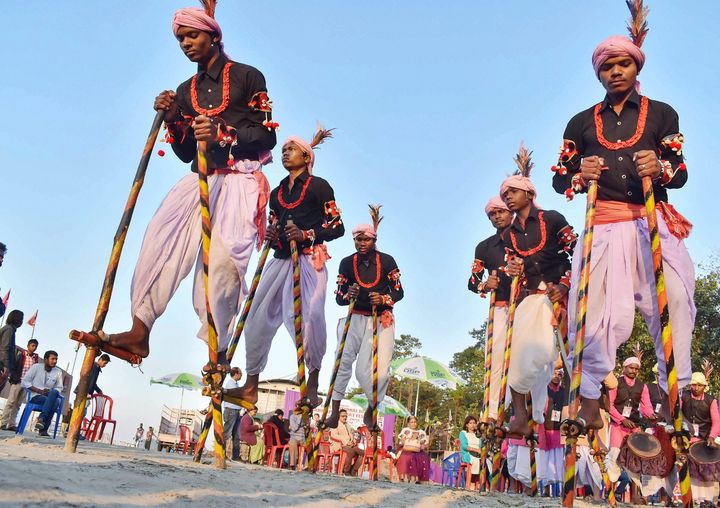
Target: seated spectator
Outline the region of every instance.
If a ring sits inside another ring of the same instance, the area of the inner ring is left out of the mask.
[[[477,429],[477,419],[472,415],[468,415],[465,420],[463,425],[463,429],[460,433],[459,437],[460,443],[460,454],[462,463],[471,464],[471,473],[472,475],[471,482],[479,481],[479,475],[481,466],[480,461],[481,448],[480,441],[476,433]]]
[[[38,432],[40,436],[49,436],[47,430],[59,403],[58,397],[63,390],[63,373],[56,365],[58,359],[58,355],[55,351],[49,350],[44,354],[44,360],[43,364],[38,363],[31,366],[21,383],[23,388],[28,390],[35,394],[30,400],[31,403],[42,405],[41,413],[35,428]]]
[[[247,411],[242,417],[240,421],[239,431],[240,451],[240,460],[244,462],[249,462],[250,454],[251,447],[256,445],[258,441],[256,431],[262,430],[262,425],[257,424],[254,419],[258,411],[257,407],[253,405],[253,408]]]
[[[289,445],[289,465],[291,469],[302,470],[303,454],[306,436],[306,430],[304,425],[301,405],[299,400],[289,418],[289,432],[290,436]]]
[[[284,411],[281,409],[276,409],[275,414],[268,419],[267,423],[271,423],[278,428],[279,437],[281,445],[285,445],[289,443],[290,437],[287,426],[287,422],[284,418]]]
[[[31,366],[39,362],[39,357],[36,351],[38,344],[37,339],[29,339],[27,346],[27,351],[17,346],[14,368],[9,378],[9,389],[7,397],[6,404],[0,419],[0,430],[16,431],[17,428],[15,424],[20,406],[25,400],[26,395],[24,390],[21,385],[21,381]]]
[[[427,435],[424,430],[418,428],[418,422],[416,417],[412,415],[407,419],[407,426],[402,429],[398,435],[400,454],[397,460],[397,470],[401,481],[406,481],[412,483],[426,482],[429,480],[430,468],[430,461],[426,451],[428,443]]]
[[[347,410],[341,409],[339,413],[339,422],[338,426],[330,430],[331,442],[331,450],[333,453],[342,449],[345,454],[345,460],[343,470],[343,475],[348,475],[357,476],[359,470],[362,464],[363,451],[358,446],[358,441],[354,438],[355,431],[347,423]]]

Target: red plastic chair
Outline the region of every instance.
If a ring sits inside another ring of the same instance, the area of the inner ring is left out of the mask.
[[[110,444],[112,444],[116,427],[116,420],[112,419],[112,412],[113,402],[112,398],[103,394],[94,394],[91,398],[92,415],[85,433],[85,437],[90,441],[100,440],[102,438],[106,424],[111,424],[113,428],[110,441]]]
[[[330,458],[330,471],[336,474],[341,475],[344,468],[344,464],[346,459],[346,454],[342,447],[342,441],[334,438],[329,431],[328,434],[331,443],[334,442],[339,444],[340,448],[336,451],[331,451]],[[333,471],[333,465],[335,457],[339,458],[338,459],[337,465]]]
[[[374,454],[372,444],[372,434],[366,426],[361,426],[358,430],[360,433],[365,444],[364,453],[361,459],[362,461],[361,466],[357,475],[361,477],[367,465],[370,477],[373,478],[374,468],[374,462],[373,458]],[[379,461],[390,458],[390,479],[392,482],[392,458],[388,456],[382,447],[382,443],[384,443],[384,431],[382,429],[380,435],[380,443],[378,451],[378,455]]]
[[[324,430],[318,447],[317,460],[317,471],[328,473],[332,471],[333,460],[332,459],[332,453],[330,443],[330,436],[328,430]]]
[[[266,448],[264,460],[267,466],[282,468],[284,464],[284,457],[285,451],[289,449],[288,444],[282,445],[280,441],[279,432],[277,426],[269,422],[263,423],[263,440]],[[278,465],[275,466],[276,461]]]
[[[179,440],[176,448],[177,452],[185,455],[188,454],[188,450],[192,454],[194,450],[196,443],[193,439],[192,431],[190,427],[186,425],[179,425]],[[182,449],[182,452],[179,451]]]
[[[479,481],[474,482],[474,487],[471,486],[472,470],[472,465],[469,463],[465,463],[461,461],[456,480],[456,485],[460,488],[461,484],[467,490],[479,490]],[[456,438],[455,445],[458,450],[461,450],[460,444],[460,440]]]

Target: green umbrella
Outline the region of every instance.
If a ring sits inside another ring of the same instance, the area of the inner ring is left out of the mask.
[[[381,414],[394,415],[403,418],[407,418],[410,414],[409,410],[402,404],[390,396],[386,395],[384,399],[378,404],[378,412]],[[368,408],[368,398],[363,394],[358,394],[349,399],[351,402],[356,404],[364,410]]]
[[[189,373],[184,372],[182,373],[174,373],[165,375],[157,379],[150,378],[150,384],[162,384],[167,386],[181,388],[181,393],[180,410],[178,413],[178,427],[182,411],[184,395],[184,390],[201,390],[203,386],[202,377]]]
[[[174,373],[165,375],[157,379],[151,379],[150,384],[162,384],[173,387],[176,387],[189,390],[202,390],[203,384],[200,376],[184,372],[182,373]]]
[[[455,389],[458,384],[464,384],[463,380],[448,367],[441,363],[429,358],[422,356],[417,356],[408,358],[399,358],[393,361],[391,365],[391,371],[393,375],[418,380],[415,405],[415,412],[416,414],[419,400],[419,382],[422,381],[428,382],[438,387],[443,388]]]
[[[410,378],[428,382],[441,388],[446,388],[455,389],[458,384],[464,384],[463,380],[448,367],[441,363],[429,358],[421,356],[406,358],[399,358],[392,362],[391,368],[392,374],[401,377]]]

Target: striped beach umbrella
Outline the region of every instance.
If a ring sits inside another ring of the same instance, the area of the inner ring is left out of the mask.
[[[438,387],[442,388],[455,389],[459,385],[465,382],[447,366],[430,358],[422,356],[415,356],[415,357],[396,359],[391,366],[391,371],[393,375],[428,382]]]

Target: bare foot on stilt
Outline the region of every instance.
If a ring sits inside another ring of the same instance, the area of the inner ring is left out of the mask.
[[[339,415],[341,400],[332,400],[331,405],[332,403],[332,413],[329,417],[325,419],[324,423],[325,427],[330,428],[337,428],[339,421]]]
[[[514,389],[510,388],[514,413],[514,419],[508,424],[508,434],[516,434],[522,436],[527,436],[530,432],[529,422],[526,403],[526,395],[515,391]]]
[[[319,370],[314,370],[309,373],[307,381],[307,390],[306,394],[312,408],[319,406],[318,389]]]
[[[241,387],[228,389],[224,393],[229,396],[239,398],[253,404],[257,403],[258,397],[258,389],[259,375],[248,375],[245,385]]]
[[[133,321],[131,329],[126,332],[116,334],[112,334],[107,337],[107,343],[116,348],[124,350],[130,353],[138,355],[142,358],[146,358],[149,354],[149,331],[145,324],[137,317],[133,317]]]
[[[583,398],[580,409],[577,415],[578,420],[582,419],[585,423],[585,430],[595,429],[595,430],[603,428],[603,422],[600,413],[600,409],[599,400],[595,399],[591,399]]]
[[[207,373],[211,373],[218,372],[227,374],[230,371],[231,367],[227,360],[226,351],[221,351],[223,352],[218,352],[218,360],[217,364],[214,369],[213,366],[209,361],[203,368],[203,372]]]

